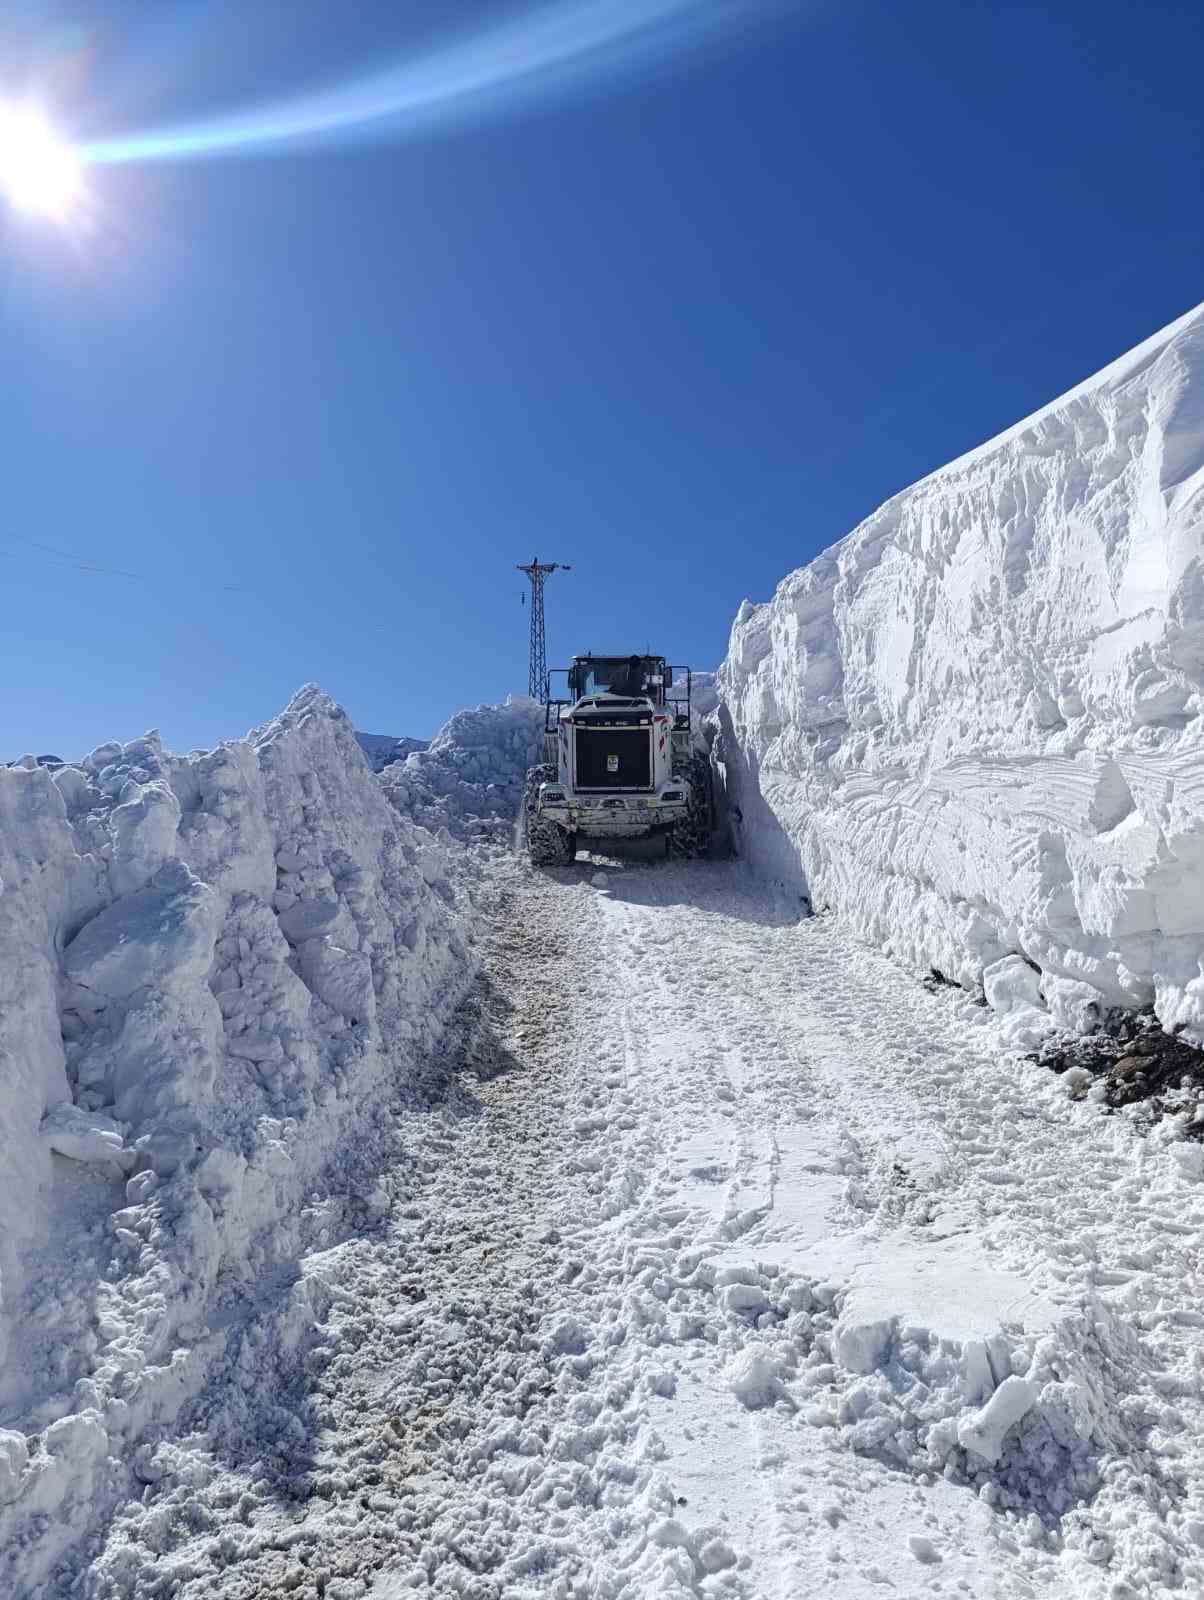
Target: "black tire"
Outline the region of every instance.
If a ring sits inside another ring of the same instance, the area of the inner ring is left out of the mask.
[[[705,755],[695,753],[688,770],[678,775],[687,779],[690,785],[690,801],[686,816],[672,827],[667,836],[667,856],[680,860],[694,859],[708,854],[711,834],[711,771],[709,761]]]
[[[556,780],[557,770],[552,764],[540,764],[529,769],[525,782],[522,818],[522,832],[528,855],[533,865],[540,866],[567,865],[574,859],[576,851],[576,839],[553,823],[537,817],[536,808],[540,784]]]
[[[528,854],[533,866],[561,866],[570,864],[575,857],[575,842],[569,834],[554,824],[539,819],[529,827],[527,839]]]

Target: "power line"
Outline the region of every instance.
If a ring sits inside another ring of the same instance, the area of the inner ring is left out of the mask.
[[[192,575],[176,573],[153,576],[110,566],[8,531],[3,537],[38,553],[51,562],[91,575],[118,577],[150,585],[184,577],[192,584],[205,582]],[[213,588],[221,592],[246,592],[242,586],[214,584]],[[0,556],[10,559],[20,559],[22,552],[0,549]]]

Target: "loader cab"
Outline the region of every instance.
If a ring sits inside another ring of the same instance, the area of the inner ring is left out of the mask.
[[[576,657],[567,673],[569,693],[573,700],[602,695],[649,700],[654,707],[664,706],[667,686],[667,672],[665,658],[647,655],[615,656],[588,656]]]
[[[614,702],[621,699],[651,705],[653,712],[669,713],[675,734],[688,736],[691,728],[692,674],[688,668],[671,666],[665,657],[651,654],[615,655],[595,655],[591,653],[575,656],[569,667],[549,670],[545,682],[545,732],[549,739],[549,751],[560,720],[578,708],[588,713],[589,707],[580,708],[580,702],[598,700],[603,703],[593,709],[598,712],[609,699],[611,711],[618,709]]]

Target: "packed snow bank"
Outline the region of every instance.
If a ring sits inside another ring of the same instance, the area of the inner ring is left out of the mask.
[[[543,758],[544,706],[535,700],[513,697],[501,704],[483,705],[456,713],[424,750],[412,752],[403,760],[384,768],[380,777],[387,795],[399,811],[430,830],[446,829],[455,839],[489,838],[508,842],[520,804],[527,770]]]
[[[28,1593],[123,1480],[131,1447],[150,1425],[170,1421],[220,1354],[224,1338],[205,1323],[218,1279],[249,1285],[285,1251],[289,1222],[312,1180],[378,1112],[381,1099],[431,1042],[470,974],[470,956],[443,846],[393,810],[360,754],[347,716],[314,686],[299,692],[281,717],[240,741],[182,759],[164,752],[157,736],[97,750],[77,767],[0,769],[0,1406],[0,1568],[2,1593]]]
[[[379,735],[357,732],[355,737],[374,772],[379,773],[388,765],[405,760],[408,754],[428,749],[428,741],[414,738]]]
[[[788,881],[904,961],[987,991],[1022,1045],[1051,1025],[1090,1029],[1108,1006],[1154,1007],[1164,1025],[1204,1035],[1204,316],[1201,306],[1033,417],[896,496],[847,537],[783,581],[769,604],[741,606],[720,677],[723,700],[721,758],[744,852],[765,874]]]

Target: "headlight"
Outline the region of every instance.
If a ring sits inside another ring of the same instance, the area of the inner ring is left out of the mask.
[[[661,797],[663,803],[680,802],[684,801],[685,797],[684,792],[679,790],[670,790],[663,793]]]

